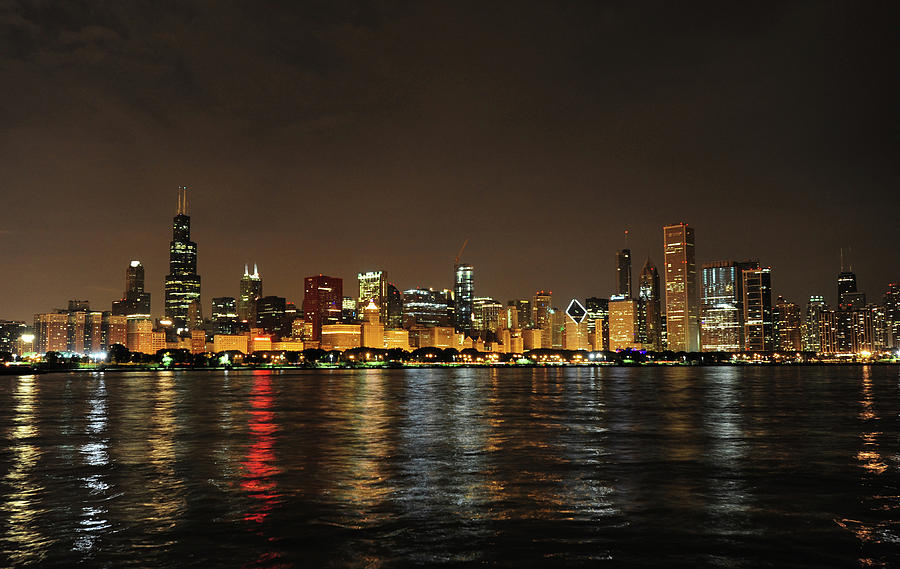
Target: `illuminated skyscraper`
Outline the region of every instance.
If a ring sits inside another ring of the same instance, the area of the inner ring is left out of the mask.
[[[631,256],[630,249],[625,248],[616,252],[616,277],[617,285],[616,294],[622,295],[629,300],[632,296],[632,275]]]
[[[410,328],[415,326],[426,327],[445,327],[449,325],[450,316],[449,307],[449,292],[444,292],[418,288],[404,291],[402,295],[403,303],[403,327]]]
[[[779,296],[777,299],[773,317],[776,332],[777,342],[777,349],[784,351],[798,351],[802,350],[803,339],[801,323],[800,307],[794,303],[787,301],[783,296]]]
[[[320,341],[322,337],[322,326],[341,323],[342,313],[343,294],[342,279],[319,274],[318,276],[305,277],[304,288],[305,293],[303,303],[304,320],[312,324],[312,341]]]
[[[822,345],[821,341],[823,320],[825,313],[828,309],[823,296],[810,296],[806,309],[803,333],[803,350],[817,352],[822,351]]]
[[[552,291],[545,291],[541,290],[536,292],[532,299],[531,305],[532,313],[531,320],[534,328],[539,329],[544,329],[548,326],[552,300]]]
[[[387,310],[387,315],[386,328],[391,329],[396,329],[401,328],[403,316],[403,296],[399,290],[392,283],[388,283],[387,288],[387,296],[386,300]]]
[[[627,349],[641,349],[643,346],[640,340],[639,320],[640,316],[639,305],[641,301],[633,299],[624,299],[620,300],[610,300],[609,305],[609,349],[613,351]]]
[[[140,261],[132,260],[126,270],[126,285],[123,297],[120,301],[113,301],[112,312],[115,315],[127,316],[133,318],[151,318],[150,293],[145,292],[144,268]]]
[[[532,312],[531,301],[523,299],[516,300],[511,300],[508,304],[517,308],[518,327],[524,329],[533,327],[533,316]]]
[[[190,221],[186,186],[180,186],[178,192],[178,203],[177,212],[173,222],[173,239],[170,244],[170,270],[165,280],[165,316],[173,322],[173,327],[177,329],[187,328],[191,303],[195,301],[199,303],[201,291],[201,279],[197,272],[197,244],[190,240]]]
[[[639,282],[639,298],[643,304],[645,342],[648,349],[653,350],[661,349],[661,301],[659,275],[657,269],[649,257],[648,257],[641,271]]]
[[[588,329],[589,333],[594,335],[595,345],[602,346],[606,349],[609,345],[609,299],[594,297],[590,297],[585,300],[585,307],[587,314]],[[599,322],[600,330],[596,329]]]
[[[473,327],[478,336],[483,339],[493,339],[499,326],[500,313],[503,308],[503,304],[489,297],[479,297],[474,299],[473,304]]]
[[[240,282],[240,294],[237,300],[237,313],[239,321],[249,323],[250,326],[255,325],[257,314],[257,301],[262,297],[263,285],[261,278],[258,272],[258,267],[254,263],[254,272],[251,274],[247,265],[245,265],[245,271]]]
[[[772,351],[776,348],[771,298],[771,269],[767,267],[755,269],[747,269],[743,271],[743,282],[744,342],[746,351]]]
[[[215,334],[232,335],[238,332],[237,304],[235,298],[231,297],[216,297],[212,299],[211,315]]]
[[[885,324],[886,330],[886,347],[891,348],[900,348],[900,283],[890,283],[884,297]]]
[[[675,351],[698,351],[700,347],[699,306],[697,291],[697,280],[695,256],[695,241],[693,228],[684,223],[664,227],[666,306],[667,340],[669,349]]]
[[[385,272],[380,270],[378,271],[371,271],[364,273],[358,273],[359,294],[357,311],[362,319],[362,311],[373,301],[379,307],[381,312],[380,316],[382,324],[386,322],[388,318],[388,303],[386,302],[388,290],[388,284]]]
[[[265,296],[257,300],[257,311],[256,326],[263,329],[266,333],[281,337],[289,337],[291,334],[290,322],[286,321],[286,309],[287,301],[285,297],[271,296]]]
[[[456,331],[472,337],[475,333],[472,319],[474,296],[474,270],[473,266],[465,264],[457,264],[455,267],[455,282],[454,289],[455,311],[455,325]]]
[[[701,342],[703,351],[714,351],[737,352],[743,350],[744,340],[743,305],[743,270],[759,268],[759,261],[717,261],[703,264],[702,273]]]

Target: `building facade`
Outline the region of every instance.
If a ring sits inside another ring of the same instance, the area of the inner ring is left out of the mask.
[[[195,301],[199,306],[201,291],[201,280],[197,272],[197,244],[191,240],[189,213],[186,187],[181,186],[178,192],[178,204],[177,213],[173,221],[173,239],[170,244],[170,255],[169,272],[165,280],[165,317],[173,322],[173,327],[177,329],[188,329],[190,307]]]
[[[684,223],[664,227],[665,277],[666,298],[665,300],[668,349],[675,351],[700,351],[700,316],[695,255],[695,237],[693,228]]]

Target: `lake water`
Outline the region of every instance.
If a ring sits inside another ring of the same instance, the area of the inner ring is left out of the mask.
[[[0,377],[0,566],[117,567],[363,567],[444,566],[777,567],[890,567],[900,565],[900,367],[794,367],[455,369],[98,373]]]

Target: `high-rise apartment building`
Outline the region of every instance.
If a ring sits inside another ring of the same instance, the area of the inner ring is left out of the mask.
[[[800,307],[796,304],[788,301],[782,296],[778,296],[774,310],[773,318],[775,326],[777,341],[777,349],[784,351],[800,351],[803,347],[802,321]]]
[[[342,279],[321,274],[305,278],[303,307],[304,319],[312,324],[312,341],[320,341],[322,337],[322,326],[341,323],[343,294]]]
[[[886,347],[891,348],[900,348],[900,283],[890,283],[884,297],[885,322],[886,332]]]
[[[466,264],[456,264],[455,269],[454,300],[455,302],[455,327],[456,331],[472,337],[475,333],[474,327],[472,319],[474,298],[474,270],[473,266]]]
[[[616,294],[621,295],[628,299],[632,298],[632,275],[631,254],[630,249],[625,248],[616,252]]]
[[[173,239],[170,244],[170,270],[165,280],[165,317],[172,321],[174,329],[187,329],[191,304],[196,301],[199,305],[201,290],[201,280],[197,272],[197,244],[190,240],[190,220],[186,187],[182,186],[178,191],[178,203],[177,212],[173,222]]]
[[[771,267],[752,269],[745,269],[742,274],[743,282],[744,341],[746,351],[771,351],[776,349],[771,297]]]
[[[240,282],[239,295],[237,302],[237,315],[240,322],[248,323],[251,328],[255,324],[257,317],[257,301],[262,297],[263,291],[263,283],[258,271],[258,267],[254,263],[254,271],[250,274],[248,265],[245,265],[245,270]]]
[[[700,351],[699,305],[697,291],[697,280],[695,254],[695,238],[693,228],[684,223],[664,227],[665,277],[666,297],[665,301],[668,349],[675,351]]]
[[[803,333],[803,350],[817,352],[822,351],[822,344],[821,340],[822,332],[822,324],[825,313],[828,309],[823,296],[819,295],[811,295],[807,304],[805,315]]]
[[[644,341],[649,350],[661,350],[661,301],[659,275],[657,269],[649,257],[642,268],[639,281],[639,292],[638,297],[642,302],[645,322],[643,327],[645,336]]]

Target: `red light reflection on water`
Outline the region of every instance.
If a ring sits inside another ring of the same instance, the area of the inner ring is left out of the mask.
[[[244,520],[261,524],[278,502],[280,496],[277,490],[277,481],[273,478],[280,470],[275,466],[274,435],[278,428],[274,421],[274,413],[271,409],[274,401],[270,375],[264,371],[254,375],[250,401],[250,408],[248,427],[252,442],[242,463],[243,469],[241,488],[258,501],[256,508],[244,515]]]
[[[261,370],[254,373],[252,390],[250,396],[250,406],[248,428],[251,444],[242,463],[243,471],[240,486],[249,496],[257,501],[255,506],[243,516],[244,520],[254,525],[250,529],[271,543],[277,542],[278,538],[265,534],[263,523],[280,501],[280,495],[275,477],[280,471],[276,466],[276,459],[274,451],[274,436],[278,429],[272,409],[274,398],[270,373]],[[245,565],[245,567],[255,567],[264,566],[271,569],[288,569],[294,566],[291,562],[282,559],[283,552],[267,550],[261,552],[255,560]]]

